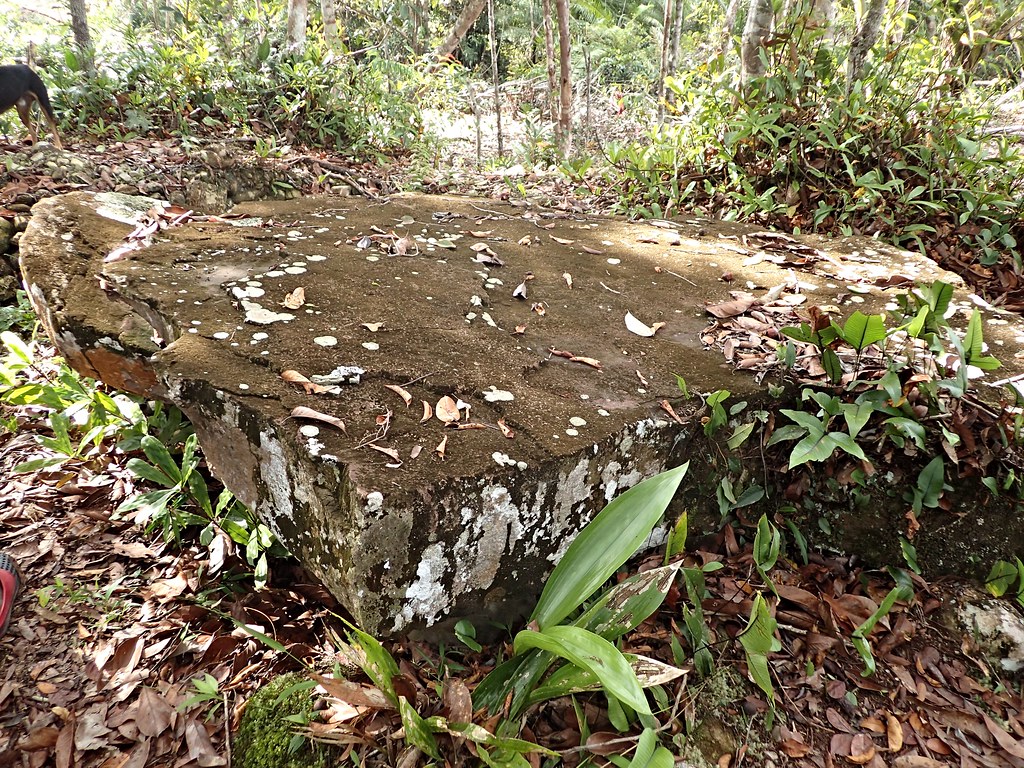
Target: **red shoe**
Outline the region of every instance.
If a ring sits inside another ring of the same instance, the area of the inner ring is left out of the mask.
[[[0,638],[4,635],[8,628],[13,610],[13,606],[21,584],[15,561],[8,554],[0,553]]]

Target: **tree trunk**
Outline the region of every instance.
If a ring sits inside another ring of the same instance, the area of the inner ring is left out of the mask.
[[[870,0],[870,4],[852,39],[847,65],[847,79],[846,88],[847,96],[851,91],[853,85],[861,76],[867,55],[876,42],[879,36],[888,0]]]
[[[892,44],[896,46],[900,45],[905,37],[910,4],[910,0],[895,0],[891,25],[892,32],[891,37]]]
[[[743,34],[741,48],[741,82],[745,87],[752,78],[763,76],[765,72],[765,66],[760,54],[770,34],[773,20],[773,7],[772,0],[750,0],[747,19]]]
[[[560,90],[558,136],[559,144],[563,154],[567,155],[571,152],[572,139],[571,128],[572,90],[570,64],[570,52],[569,11],[568,0],[554,0],[558,23],[560,78]]]
[[[663,12],[662,37],[661,42],[658,93],[658,117],[659,123],[663,121],[665,112],[666,92],[666,79],[669,74],[669,52],[671,45],[671,35],[673,12],[676,0],[665,0]]]
[[[68,0],[68,6],[71,18],[71,24],[73,35],[81,64],[84,71],[91,74],[96,70],[93,55],[93,46],[87,20],[87,13],[85,0]]]
[[[551,4],[551,0],[542,0],[542,9],[545,40],[545,54],[548,88],[548,95],[547,99],[549,118],[553,124],[558,125],[557,86],[556,65],[554,51],[554,27]]]
[[[286,39],[286,48],[295,53],[300,54],[304,52],[306,40],[306,31],[308,16],[308,0],[288,0]]]
[[[683,24],[686,14],[685,0],[676,0],[669,49],[668,76],[674,76],[678,70],[678,65],[682,31]]]
[[[453,53],[469,30],[480,15],[487,4],[487,0],[468,0],[463,8],[450,35],[438,48],[434,54],[435,60],[439,62],[447,58]]]
[[[504,154],[502,122],[502,114],[499,84],[498,55],[498,48],[496,40],[493,0],[488,0],[488,18],[489,40],[492,74],[493,93],[496,123],[498,157],[502,158]]]
[[[320,0],[322,18],[324,29],[324,38],[328,49],[334,51],[338,50],[340,41],[338,33],[338,29],[335,0]]]
[[[734,36],[734,29],[741,0],[730,0],[724,18],[722,34],[722,41],[720,49],[720,53],[724,56],[727,54],[732,44]]]

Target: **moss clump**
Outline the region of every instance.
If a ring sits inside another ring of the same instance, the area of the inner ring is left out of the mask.
[[[240,727],[234,740],[233,757],[233,768],[326,768],[329,761],[328,748],[303,740],[296,750],[292,748],[298,724],[287,717],[300,716],[305,722],[313,716],[313,701],[308,688],[293,688],[306,679],[304,675],[292,673],[277,678],[257,691],[247,703],[242,715]]]

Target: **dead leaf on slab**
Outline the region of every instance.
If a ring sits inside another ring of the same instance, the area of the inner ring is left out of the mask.
[[[417,443],[410,451],[410,459],[416,459],[420,454],[422,452],[423,446]]]
[[[445,424],[461,421],[461,414],[455,400],[449,396],[443,396],[437,403],[434,410],[437,418]]]
[[[477,253],[493,253],[487,243],[475,243],[470,246],[471,250]]]
[[[423,410],[423,414],[421,418],[419,423],[424,423],[428,421],[433,415],[433,410],[431,406],[427,401],[423,400],[422,402]]]
[[[445,453],[448,440],[448,436],[446,435],[437,446],[434,450],[434,454],[435,452],[441,460],[445,460]]]
[[[160,694],[149,687],[141,689],[137,704],[136,723],[140,733],[146,736],[155,738],[170,728],[176,714],[171,704]]]
[[[628,311],[625,316],[625,325],[630,332],[643,337],[649,337],[654,336],[657,331],[667,324],[663,322],[656,323],[652,326],[647,325],[634,316]]]
[[[896,753],[902,749],[904,741],[903,731],[902,726],[897,718],[891,714],[886,714],[886,731],[889,750]]]
[[[573,356],[568,359],[572,362],[578,362],[599,370],[603,370],[603,366],[601,362],[594,358],[582,356]]]
[[[605,251],[594,248],[585,245],[581,246],[581,247],[584,252],[588,254],[595,255],[604,255]]]
[[[741,294],[732,300],[713,305],[706,306],[706,311],[718,318],[727,318],[742,314],[752,307],[760,303],[758,298],[750,294]]]
[[[478,231],[474,231],[470,230],[468,234],[473,237],[482,238],[490,237],[494,230]]]
[[[858,765],[864,765],[870,762],[876,756],[876,748],[870,737],[866,734],[861,733],[853,736],[850,745],[850,753],[847,757],[848,760]]]
[[[562,274],[563,281],[565,281],[569,289],[572,289],[573,285],[573,280],[571,275],[568,271]]]
[[[308,394],[315,394],[334,393],[334,388],[314,383],[297,371],[288,369],[282,372],[280,377],[286,382],[298,385]]]
[[[397,466],[400,466],[402,462],[398,453],[397,450],[371,443],[366,446],[392,459],[393,463]]]
[[[531,307],[531,311],[537,314],[542,317],[546,315],[546,305],[542,302],[535,302]]]
[[[412,395],[406,390],[398,385],[388,384],[384,387],[399,395],[403,400],[407,407],[410,406],[413,399]]]
[[[512,293],[512,297],[521,300],[527,300],[527,287],[525,281],[518,285]]]
[[[290,413],[291,417],[299,419],[308,419],[318,421],[335,427],[343,432],[347,432],[344,422],[342,420],[328,414],[303,406],[296,406]]]
[[[512,333],[512,335],[516,336],[520,336],[525,334],[527,327],[526,325],[517,325]]]
[[[361,327],[365,328],[371,332],[377,332],[385,324],[382,322],[368,322],[364,323],[361,323]]]
[[[562,238],[549,234],[550,239],[557,243],[565,245],[572,245],[576,242],[575,240]]]
[[[517,244],[521,246],[528,247],[532,245],[532,238],[529,234],[517,241]]]
[[[466,423],[460,423],[456,425],[449,424],[448,426],[454,426],[455,429],[459,430],[482,429],[487,429],[487,426],[484,424],[476,422],[468,422]]]
[[[674,410],[674,409],[668,400],[662,400],[659,404],[662,409],[678,424],[683,425],[684,422]]]
[[[295,310],[301,308],[305,302],[304,287],[298,287],[286,295],[284,301],[280,304],[289,309]]]
[[[515,436],[515,431],[508,427],[503,416],[497,421],[497,425],[502,432],[505,437],[512,440]]]

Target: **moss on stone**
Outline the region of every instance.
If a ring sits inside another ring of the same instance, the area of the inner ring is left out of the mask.
[[[299,724],[287,718],[298,715],[305,719],[312,718],[313,701],[307,688],[293,688],[306,679],[304,675],[293,673],[276,678],[256,692],[247,703],[242,715],[240,727],[234,739],[233,768],[326,768],[329,762],[329,752],[326,747],[305,740],[293,751],[291,746]]]

